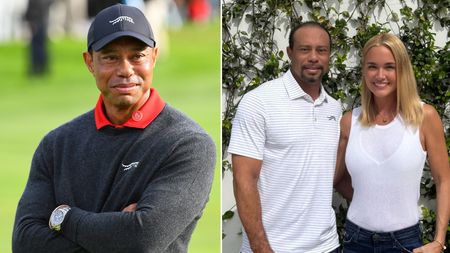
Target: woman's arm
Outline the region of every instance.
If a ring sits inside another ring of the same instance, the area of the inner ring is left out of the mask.
[[[431,172],[435,183],[437,196],[435,237],[434,238],[435,242],[432,242],[422,247],[424,251],[416,251],[419,252],[441,252],[444,244],[450,215],[450,170],[447,150],[445,142],[444,132],[441,120],[438,113],[432,105],[424,105],[424,118],[421,130],[421,141],[424,148],[428,155],[428,161],[431,168]]]

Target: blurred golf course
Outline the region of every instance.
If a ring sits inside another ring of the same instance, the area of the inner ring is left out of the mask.
[[[0,75],[2,79],[0,83],[0,197],[0,252],[4,253],[11,252],[11,238],[16,206],[24,188],[28,176],[31,159],[35,149],[44,135],[49,131],[94,107],[99,95],[93,78],[84,65],[82,54],[86,47],[85,38],[53,38],[49,46],[51,54],[51,73],[43,77],[27,77],[27,45],[25,41],[17,41],[0,44]],[[179,30],[169,31],[169,40],[168,53],[158,60],[155,68],[153,84],[165,101],[187,114],[199,123],[213,138],[217,146],[217,154],[219,154],[220,138],[220,21],[216,21],[203,24],[186,24]],[[216,172],[210,199],[193,235],[188,252],[201,253],[209,253],[220,252],[221,233],[220,228],[220,158],[216,164]]]

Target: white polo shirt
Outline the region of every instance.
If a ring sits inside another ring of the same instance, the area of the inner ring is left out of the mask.
[[[333,181],[339,132],[339,123],[342,111],[340,103],[328,95],[322,87],[319,99],[314,100],[300,88],[289,70],[282,77],[265,83],[244,95],[240,103],[234,120],[228,152],[253,158],[263,161],[258,186],[261,200],[263,224],[272,249],[278,253],[292,253],[297,252],[322,253],[331,251],[339,246],[334,213],[332,206]],[[244,231],[242,250],[243,253],[251,252],[247,238]]]

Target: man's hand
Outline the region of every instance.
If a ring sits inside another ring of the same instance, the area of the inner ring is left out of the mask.
[[[122,211],[123,212],[132,212],[136,211],[137,207],[137,203],[133,203],[125,207]]]
[[[264,243],[264,245],[260,245],[262,244],[256,246],[256,249],[255,247],[251,247],[253,252],[256,253],[274,253],[274,252],[270,246],[269,243]]]

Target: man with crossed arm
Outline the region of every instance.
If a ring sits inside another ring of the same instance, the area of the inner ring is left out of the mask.
[[[91,25],[88,35],[88,51],[83,53],[85,64],[94,77],[101,94],[95,108],[52,131],[43,138],[34,155],[27,185],[17,207],[13,236],[13,252],[41,253],[64,252],[186,252],[190,238],[209,196],[215,167],[215,146],[210,137],[199,125],[163,101],[154,88],[150,88],[158,49],[150,26],[143,13],[136,8],[120,4],[101,10]]]

